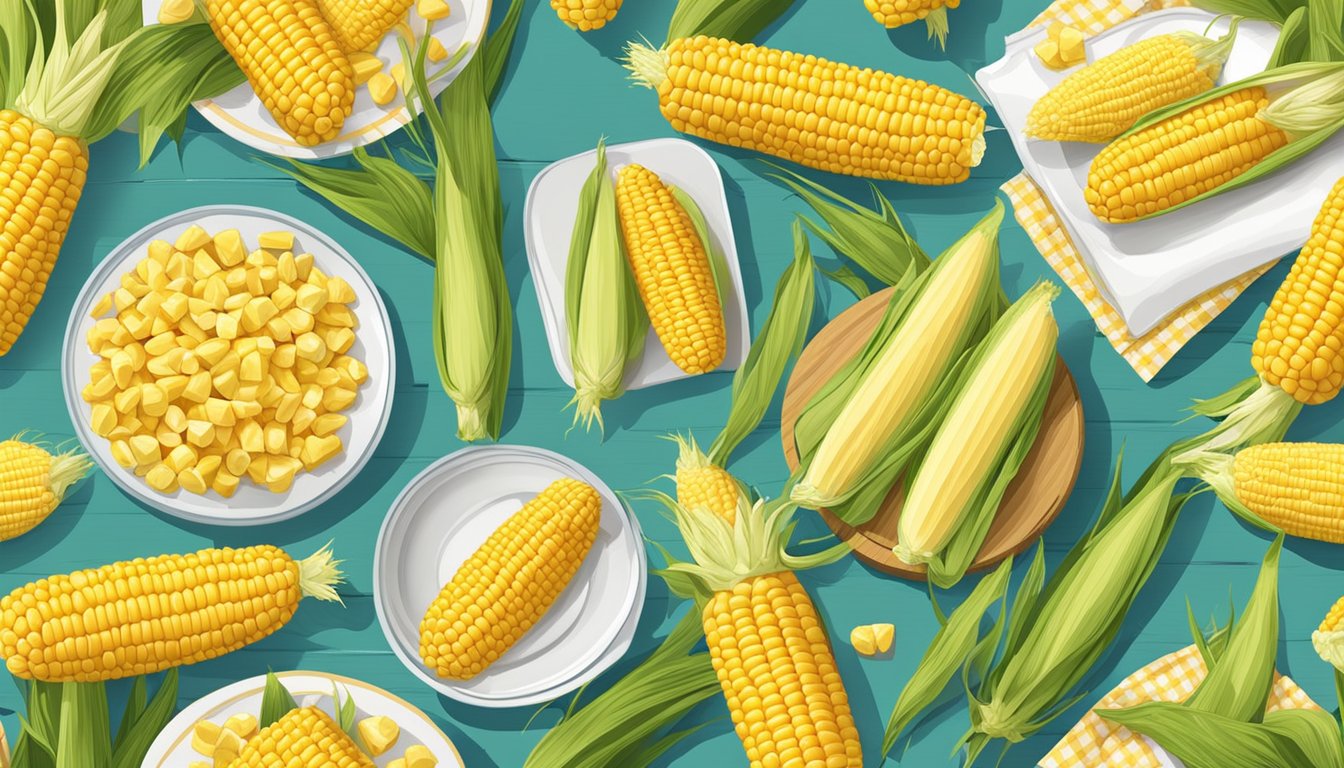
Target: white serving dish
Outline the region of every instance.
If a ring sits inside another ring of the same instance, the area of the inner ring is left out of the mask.
[[[574,690],[599,675],[628,650],[643,604],[647,580],[647,561],[638,523],[606,485],[586,468],[556,453],[523,446],[487,446],[462,449],[432,464],[411,481],[396,500],[382,526],[375,551],[374,576],[375,603],[379,621],[390,646],[408,669],[433,689],[455,700],[482,707],[516,707],[549,701]],[[537,624],[486,671],[469,681],[442,680],[422,663],[419,652],[419,626],[425,611],[470,555],[511,515],[554,480],[567,476],[592,484],[603,498],[602,518],[596,542],[572,582]]]
[[[353,679],[322,672],[281,672],[276,675],[293,696],[299,706],[318,706],[336,718],[333,691],[338,690],[343,698],[348,695],[354,700],[358,720],[372,716],[389,716],[401,729],[401,734],[393,748],[373,761],[381,767],[402,755],[406,747],[419,744],[427,747],[438,760],[438,768],[463,768],[465,763],[451,740],[419,709],[382,689]],[[152,744],[141,768],[187,768],[193,762],[206,760],[191,748],[192,729],[201,719],[221,724],[233,714],[259,714],[266,677],[262,675],[224,687],[196,701],[173,718]]]
[[[383,107],[374,103],[366,86],[359,86],[351,115],[346,120],[341,134],[334,139],[312,147],[300,145],[275,121],[247,82],[216,98],[198,100],[194,105],[198,112],[223,133],[248,146],[273,155],[312,160],[340,156],[395,133],[413,119],[400,89],[393,101]],[[446,0],[452,11],[447,18],[434,22],[433,35],[451,55],[465,47],[469,50],[447,75],[430,82],[430,92],[437,96],[461,71],[484,40],[493,0]],[[375,53],[384,63],[386,72],[403,60],[395,28],[384,36]],[[164,0],[142,0],[143,16],[145,25],[155,24]],[[413,5],[408,15],[410,27],[418,36],[424,33],[426,23]],[[435,64],[427,63],[427,72],[436,74]]]
[[[369,461],[385,430],[390,413],[395,382],[395,361],[389,315],[375,284],[353,258],[333,240],[304,223],[278,212],[247,206],[219,205],[189,209],[153,222],[115,247],[93,272],[75,302],[65,336],[62,357],[62,380],[66,403],[81,444],[108,477],[127,494],[167,514],[193,522],[227,526],[259,525],[293,518],[329,500],[345,487]],[[349,354],[364,362],[370,373],[355,402],[344,413],[350,420],[338,433],[346,450],[313,472],[301,471],[288,491],[278,495],[243,478],[235,495],[227,500],[211,490],[201,496],[181,490],[162,495],[112,458],[109,441],[91,431],[91,406],[80,397],[91,365],[99,359],[87,347],[86,335],[95,322],[90,313],[97,300],[119,284],[120,276],[146,256],[148,243],[156,238],[172,242],[193,223],[212,233],[238,228],[249,248],[255,248],[262,232],[283,230],[295,232],[295,250],[313,253],[315,265],[329,275],[346,279],[359,297],[351,307],[357,318],[356,342]]]
[[[596,149],[555,162],[540,172],[530,186],[525,205],[525,244],[552,357],[558,372],[567,385],[573,386],[565,308],[565,277],[572,231],[583,184],[594,168]],[[614,180],[621,167],[637,162],[658,174],[665,182],[681,188],[694,199],[703,212],[714,241],[724,255],[731,283],[723,306],[728,340],[725,360],[717,370],[734,371],[746,360],[750,345],[749,317],[727,199],[719,169],[710,155],[695,144],[681,139],[657,139],[607,146],[608,166]],[[649,330],[642,359],[627,375],[626,389],[635,390],[689,377],[669,357],[653,329]]]
[[[1102,223],[1088,210],[1083,196],[1089,165],[1103,145],[1029,140],[1025,134],[1026,119],[1034,103],[1068,74],[1048,70],[1038,61],[1031,48],[1046,34],[1044,28],[1027,30],[1008,39],[1006,57],[978,72],[976,81],[997,110],[1030,177],[1036,181],[1056,211],[1104,296],[1120,312],[1133,336],[1142,336],[1191,300],[1228,281],[1302,247],[1323,199],[1344,171],[1344,134],[1334,137],[1305,158],[1257,182],[1175,212],[1140,222],[1116,225]],[[1178,31],[1203,32],[1216,17],[1199,9],[1174,9],[1140,15],[1088,41],[1090,62],[1147,37]],[[1262,71],[1277,42],[1278,28],[1265,22],[1244,22],[1220,84],[1232,82]],[[1218,37],[1227,30],[1227,20],[1219,20],[1210,33]]]

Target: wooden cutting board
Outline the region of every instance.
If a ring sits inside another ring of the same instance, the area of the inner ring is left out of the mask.
[[[1082,405],[1073,376],[1060,358],[1036,443],[1005,495],[998,514],[971,569],[980,571],[1024,550],[1059,516],[1079,474],[1084,444],[1084,422]],[[893,289],[884,290],[863,300],[839,315],[816,335],[802,353],[788,383],[783,405],[781,433],[786,460],[792,472],[800,463],[793,429],[807,402],[846,363],[860,353],[885,312]],[[818,510],[836,536],[849,543],[858,559],[878,570],[904,578],[926,580],[926,569],[901,562],[893,553],[905,489],[898,482],[874,518],[858,528],[851,527],[826,510]]]

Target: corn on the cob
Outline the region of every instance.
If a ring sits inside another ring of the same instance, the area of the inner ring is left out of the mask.
[[[600,29],[615,18],[621,8],[623,0],[550,0],[550,4],[563,22],[572,28],[585,32]]]
[[[473,678],[501,657],[540,619],[569,584],[594,543],[600,523],[602,500],[595,488],[583,482],[569,478],[557,480],[513,515],[469,558],[430,605],[422,621],[420,654],[426,666],[443,678],[463,680]]]
[[[47,518],[60,504],[70,486],[85,476],[93,465],[88,456],[78,451],[70,451],[53,454],[41,445],[23,442],[21,435],[0,443],[0,541],[12,539],[31,531]]]
[[[925,283],[897,328],[891,334],[813,452],[805,474],[791,492],[791,500],[809,508],[830,507],[849,498],[890,442],[948,373],[964,349],[973,329],[982,321],[987,298],[997,287],[997,234],[1003,211],[1001,205],[936,262]]]
[[[661,51],[639,44],[629,45],[627,64],[637,82],[658,92],[662,114],[676,130],[736,147],[762,152],[818,169],[841,174],[930,185],[946,185],[964,181],[984,157],[985,112],[978,104],[951,91],[920,81],[809,56],[705,36],[673,40]]]
[[[50,682],[95,682],[148,674],[221,656],[268,636],[290,621],[303,597],[340,601],[333,587],[341,581],[338,565],[327,548],[300,562],[273,546],[256,546],[243,549],[207,549],[188,555],[169,555],[134,560],[47,578],[17,589],[0,600],[0,651],[10,672],[17,677]]]
[[[1028,116],[1026,132],[1034,138],[1056,141],[1107,142],[1131,128],[1139,119],[1155,110],[1208,91],[1214,87],[1231,48],[1234,32],[1217,42],[1193,33],[1179,33],[1156,36],[1131,45],[1096,61],[1070,75],[1037,102]]]
[[[257,736],[247,741],[237,759],[230,764],[228,768],[278,768],[282,766],[303,766],[317,768],[374,768],[375,764],[324,710],[310,706],[291,710],[274,723],[260,731]]]
[[[895,28],[921,20],[927,23],[929,38],[937,38],[939,45],[944,46],[949,27],[947,16],[947,10],[959,8],[960,0],[864,0],[867,9],[877,22],[888,28]]]
[[[739,482],[725,469],[716,465],[700,449],[693,438],[685,438],[675,434],[672,439],[677,443],[679,450],[675,474],[677,502],[688,509],[705,509],[719,516],[731,525],[735,523],[743,492]]]
[[[206,15],[217,38],[243,71],[258,97],[280,126],[302,146],[313,146],[337,137],[353,107],[355,89],[353,68],[314,0],[205,0]]]
[[[671,189],[654,172],[633,163],[621,169],[616,192],[628,258],[642,299],[653,327],[668,354],[676,365],[689,374],[707,373],[718,367],[725,357],[727,345],[724,315],[709,253],[690,216]]]
[[[1322,659],[1344,673],[1344,598],[1341,598],[1333,605],[1312,637],[1313,645]]]
[[[1042,283],[1027,293],[998,322],[965,375],[966,379],[926,452],[911,483],[900,516],[896,554],[904,563],[928,565],[931,579],[940,586],[950,586],[962,577],[982,544],[1002,495],[989,494],[989,489],[1004,487],[996,482],[1001,474],[1015,474],[1027,447],[1034,441],[1053,375],[1059,329],[1051,312],[1051,303],[1060,290],[1052,283]],[[955,552],[943,553],[964,528],[969,534],[968,543]]]
[[[772,766],[827,766],[833,768],[858,768],[863,764],[860,739],[830,643],[809,595],[788,564],[802,569],[835,560],[836,553],[795,559],[784,554],[797,508],[789,504],[759,502],[741,507],[734,525],[709,509],[670,505],[695,562],[673,566],[697,582],[707,595],[702,620],[711,659],[736,728],[753,768]]]
[[[1194,467],[1198,474],[1218,495],[1230,509],[1256,524],[1281,530],[1289,535],[1334,543],[1344,543],[1344,445],[1312,443],[1267,443],[1244,448],[1234,455],[1208,454]]]
[[[380,42],[386,33],[404,19],[416,0],[316,0],[322,16],[330,26],[332,34],[343,51],[348,54],[367,50]]]

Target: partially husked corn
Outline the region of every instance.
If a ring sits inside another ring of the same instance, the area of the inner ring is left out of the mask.
[[[34,529],[58,507],[70,486],[84,476],[93,465],[88,456],[78,451],[52,453],[40,444],[24,442],[21,435],[0,443],[0,541],[13,539]]]
[[[284,767],[339,768],[374,768],[374,763],[326,712],[316,707],[304,707],[291,710],[248,742],[230,768],[277,768]]]
[[[1231,461],[1228,471],[1236,500],[1261,519],[1280,528],[1289,535],[1344,545],[1344,445],[1312,443],[1269,443],[1249,447],[1239,451]]]
[[[615,18],[621,7],[623,0],[551,0],[551,6],[557,13],[561,21],[573,28],[585,32],[599,29]]]
[[[924,19],[935,11],[942,9],[956,9],[960,4],[960,0],[864,0],[867,9],[879,23],[888,28],[895,28]]]
[[[738,510],[744,494],[738,481],[725,469],[716,465],[699,448],[694,439],[675,436],[674,440],[679,446],[675,477],[677,501],[681,506],[691,510],[707,510],[722,518],[731,525],[735,524]]]
[[[546,612],[573,578],[595,541],[601,517],[602,498],[595,488],[579,480],[559,479],[515,513],[465,562],[429,607],[420,625],[422,661],[441,678],[464,680],[476,676],[511,648]]]
[[[248,252],[239,232],[231,229],[212,236],[193,225],[173,243],[154,241],[147,256],[121,278],[120,286],[94,308],[99,317],[86,338],[90,350],[99,356],[84,392],[94,432],[110,441],[113,458],[159,492],[217,493],[229,498],[243,476],[278,493],[286,491],[300,471],[312,471],[343,451],[337,432],[348,422],[341,412],[352,406],[369,374],[363,362],[348,354],[356,341],[357,318],[349,305],[359,300],[349,283],[313,267],[311,254],[294,255],[295,239],[291,232],[270,232],[259,236],[260,249]]]
[[[1313,635],[1313,645],[1323,660],[1331,664],[1339,671],[1344,672],[1344,598],[1340,598],[1332,607],[1326,615],[1318,629]]]

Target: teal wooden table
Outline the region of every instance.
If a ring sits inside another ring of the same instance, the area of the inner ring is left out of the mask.
[[[251,153],[194,118],[183,146],[163,148],[146,169],[136,170],[136,141],[120,133],[94,147],[89,185],[44,301],[17,348],[0,362],[0,434],[32,429],[59,440],[73,431],[59,392],[59,348],[74,297],[93,266],[117,243],[154,219],[191,206],[236,202],[269,207],[304,220],[341,242],[376,280],[393,316],[398,376],[390,427],[365,472],[332,502],[294,521],[244,531],[185,524],[130,502],[106,477],[94,476],[37,532],[0,546],[0,594],[36,578],[120,559],[220,545],[277,544],[304,555],[332,539],[350,577],[340,605],[306,603],[291,626],[250,648],[182,671],[181,705],[235,680],[272,670],[309,669],[354,676],[383,687],[421,707],[452,737],[471,768],[515,768],[565,707],[489,710],[469,708],[439,697],[416,680],[388,649],[374,615],[371,569],[375,536],[392,500],[415,473],[457,448],[452,405],[439,386],[431,346],[431,267],[300,191],[292,181],[253,161]],[[591,148],[602,134],[617,142],[673,135],[648,91],[630,85],[617,59],[624,42],[640,34],[662,40],[672,3],[631,0],[608,28],[582,37],[561,25],[544,1],[529,0],[513,63],[495,112],[507,214],[505,258],[518,323],[504,442],[555,449],[585,464],[616,489],[633,489],[672,469],[675,448],[659,436],[690,427],[704,442],[714,437],[728,409],[730,376],[722,373],[629,394],[606,408],[609,436],[567,434],[569,392],[552,366],[523,247],[521,215],[526,187],[546,163]],[[1123,445],[1130,480],[1171,440],[1203,428],[1198,422],[1176,425],[1192,397],[1212,395],[1250,373],[1248,348],[1263,307],[1287,268],[1281,264],[1189,345],[1151,385],[1144,385],[1103,339],[1080,304],[1067,292],[1057,304],[1063,356],[1078,379],[1086,412],[1087,439],[1083,470],[1068,506],[1044,538],[1052,565],[1090,525]],[[1095,694],[1010,754],[1003,766],[1033,766],[1094,699],[1143,664],[1188,644],[1185,600],[1204,618],[1247,599],[1267,542],[1206,496],[1189,504],[1166,554],[1111,653],[1091,678]],[[937,628],[922,585],[892,580],[849,559],[803,576],[829,624],[869,757],[877,755],[886,716]],[[1003,55],[1002,38],[1028,24],[1047,0],[972,0],[956,13],[946,55],[925,41],[921,24],[889,33],[871,21],[859,0],[804,1],[763,35],[771,44],[916,76],[971,94],[973,71]],[[707,145],[724,172],[754,329],[765,319],[773,285],[791,258],[790,221],[804,206],[769,179],[758,157]],[[1335,705],[1329,671],[1310,648],[1310,631],[1344,587],[1339,550],[1297,541],[1289,543],[1282,567],[1283,634],[1278,663],[1327,709]],[[1000,184],[1021,169],[1006,135],[991,132],[986,162],[964,185],[937,189],[890,184],[882,186],[928,251],[939,252],[987,211]],[[680,766],[732,766],[746,763],[722,702],[715,698],[696,715],[713,723],[663,762]],[[778,402],[764,424],[740,449],[732,470],[768,493],[778,493],[787,475],[779,443]],[[954,764],[948,751],[967,725],[964,703],[950,698],[910,745],[901,764],[922,767]],[[1006,288],[1014,296],[1051,272],[1019,226],[1006,223],[1002,247]],[[641,656],[685,609],[653,578],[632,656]],[[894,659],[861,660],[845,640],[850,626],[882,620],[898,625]],[[1344,439],[1338,403],[1312,409],[1293,430],[1293,439]],[[677,533],[655,510],[637,510],[647,536],[682,553]],[[843,289],[827,284],[816,322],[833,317],[853,301]],[[12,735],[18,730],[16,689],[0,684],[0,717]],[[865,200],[865,184],[828,177],[842,192]],[[819,536],[826,529],[809,514],[800,535]],[[629,668],[629,659],[603,680]]]

